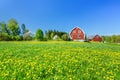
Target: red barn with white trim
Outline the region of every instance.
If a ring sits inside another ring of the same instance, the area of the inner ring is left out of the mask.
[[[84,41],[85,39],[85,34],[83,30],[78,27],[75,27],[70,33],[71,38],[73,39],[71,40],[77,41],[75,40],[80,41]]]
[[[100,35],[95,35],[92,40],[93,41],[98,42],[102,42],[103,41],[102,37],[98,36]]]

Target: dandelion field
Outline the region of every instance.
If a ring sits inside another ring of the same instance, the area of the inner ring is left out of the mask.
[[[120,45],[114,44],[94,43],[90,43],[70,42],[0,42],[0,80],[47,80],[119,80],[120,78]]]

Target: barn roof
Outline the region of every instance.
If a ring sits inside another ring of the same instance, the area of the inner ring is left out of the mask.
[[[97,36],[101,37],[101,36],[97,34],[98,35],[90,35],[86,38],[88,39],[92,39]]]
[[[97,35],[96,34],[93,38],[97,36],[102,37],[101,36],[97,34]]]
[[[97,36],[101,37],[101,36],[97,34],[95,35],[91,35],[87,36],[87,39],[92,39],[96,37]]]
[[[71,35],[71,32],[77,28],[83,31],[84,35],[86,33],[79,27],[77,26],[73,28],[70,33]]]
[[[53,38],[53,40],[56,40],[58,37],[58,35],[55,35]]]

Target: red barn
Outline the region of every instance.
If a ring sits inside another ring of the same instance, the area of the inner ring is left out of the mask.
[[[74,40],[77,41],[75,40],[80,41],[84,41],[85,39],[85,34],[83,30],[78,27],[75,27],[70,33],[70,35],[73,41]]]
[[[102,42],[103,41],[102,37],[98,36],[100,35],[95,35],[92,39],[92,41],[98,42]]]

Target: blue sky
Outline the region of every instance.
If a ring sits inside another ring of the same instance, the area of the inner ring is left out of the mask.
[[[93,35],[97,34],[104,35],[116,34],[120,34],[120,0],[0,0],[0,22],[4,21],[7,23],[9,19],[14,18],[18,21],[20,26],[23,22],[25,24],[27,28],[33,32],[34,32],[39,28],[43,30],[43,31],[51,29],[57,29],[55,30],[70,32],[74,27],[78,26],[83,29],[86,34],[89,35]]]

